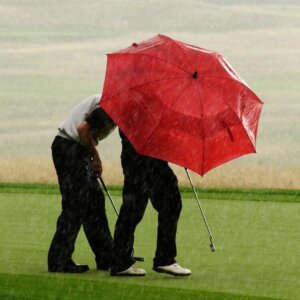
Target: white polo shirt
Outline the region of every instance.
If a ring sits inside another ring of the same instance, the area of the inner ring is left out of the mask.
[[[60,124],[58,128],[59,132],[58,135],[64,138],[76,141],[76,142],[81,143],[77,128],[93,111],[99,107],[99,102],[102,94],[95,94],[97,95],[90,96],[85,99],[74,107],[69,114],[65,120]]]

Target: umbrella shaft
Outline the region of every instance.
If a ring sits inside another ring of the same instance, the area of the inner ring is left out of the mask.
[[[199,199],[196,191],[192,181],[189,173],[187,169],[185,168],[186,173],[190,183],[196,199],[199,207],[205,224],[209,234],[210,241],[212,242],[213,237],[212,236],[209,226],[207,221],[203,210]]]

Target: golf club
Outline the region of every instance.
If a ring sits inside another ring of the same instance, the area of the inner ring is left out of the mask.
[[[211,252],[215,252],[216,249],[214,244],[213,242],[213,238],[211,232],[204,214],[204,212],[202,208],[201,204],[196,191],[193,184],[189,173],[187,169],[185,168],[186,173],[190,183],[196,199],[199,207],[205,224],[208,231],[210,242],[210,248]]]
[[[118,218],[119,214],[119,213],[114,203],[107,187],[104,182],[102,177],[100,176],[98,176],[98,178],[100,181],[110,201],[117,216]],[[135,261],[144,261],[144,259],[145,258],[141,257],[134,256],[134,248],[132,251],[132,256]]]

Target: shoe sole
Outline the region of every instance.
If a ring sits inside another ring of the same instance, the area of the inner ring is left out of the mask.
[[[191,275],[191,273],[185,274],[187,273],[176,273],[169,271],[158,268],[153,268],[154,271],[159,273],[163,273],[179,277],[186,277]]]
[[[73,271],[57,270],[48,270],[48,272],[53,273],[66,273],[73,274],[71,273],[76,274],[83,273],[89,271],[89,269],[87,270]]]
[[[53,273],[82,273],[86,272],[90,270],[88,266],[87,267],[79,269],[66,269],[62,268],[54,269],[48,268],[48,272]]]
[[[147,274],[122,274],[118,273],[112,274],[113,273],[109,274],[112,276],[125,277],[143,277]]]

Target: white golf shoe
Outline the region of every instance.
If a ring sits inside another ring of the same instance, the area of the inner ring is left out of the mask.
[[[164,266],[158,266],[153,268],[153,270],[160,273],[164,273],[169,274],[175,276],[187,276],[191,275],[191,270],[181,267],[179,264],[175,263],[170,265]]]
[[[122,271],[112,272],[111,273],[112,276],[144,276],[146,275],[146,271],[143,269],[132,266],[127,269]]]

